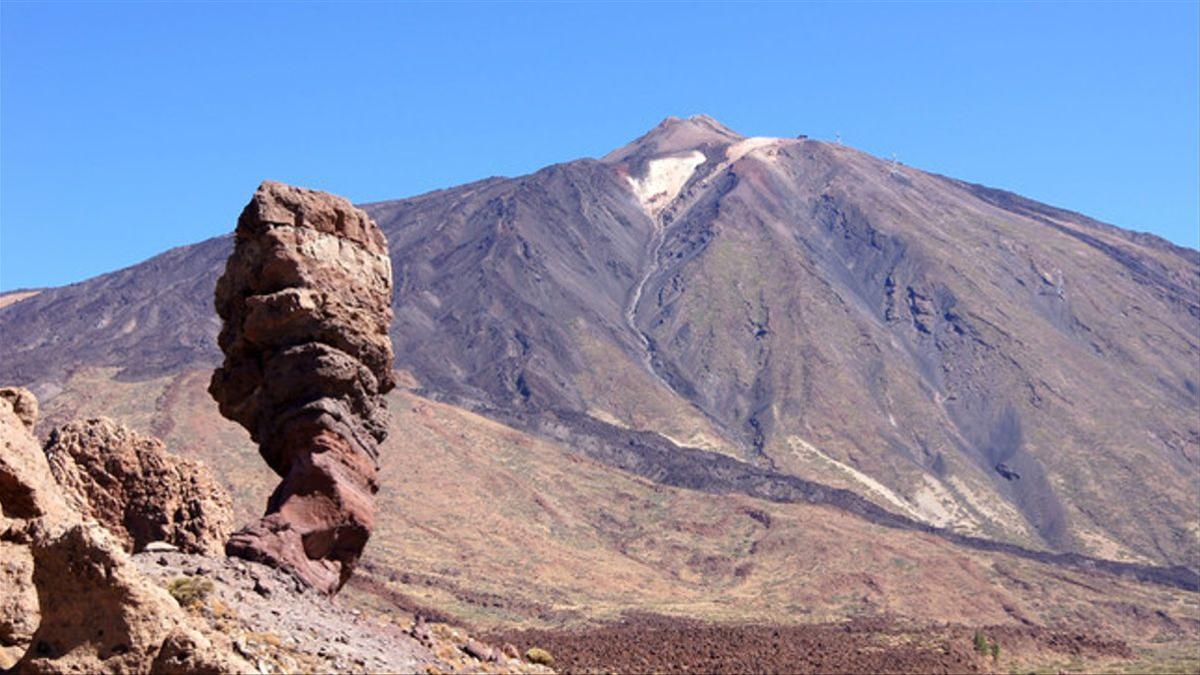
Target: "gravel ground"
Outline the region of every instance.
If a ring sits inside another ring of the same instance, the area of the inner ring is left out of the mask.
[[[305,588],[289,575],[260,564],[228,558],[209,557],[171,552],[146,552],[132,557],[145,574],[169,589],[174,585],[177,599],[190,589],[198,597],[188,609],[207,620],[212,630],[230,635],[236,649],[263,673],[358,672],[368,673],[551,672],[546,668],[521,661],[510,648],[508,653],[472,639],[464,630],[443,624],[414,623],[407,615],[365,614]]]
[[[1008,672],[1022,662],[1013,660],[1014,654],[1055,654],[1101,658],[1127,658],[1133,655],[1124,643],[1057,633],[1033,627],[1001,627],[984,631],[989,639],[1002,644],[1001,655],[995,659],[974,649],[974,629],[961,626],[908,627],[885,619],[869,619],[842,624],[788,625],[718,624],[654,615],[635,615],[613,624],[569,630],[537,630],[498,632],[487,637],[493,640],[510,642],[523,650],[537,645],[553,655],[557,671],[565,673],[620,672],[765,673],[949,673]]]

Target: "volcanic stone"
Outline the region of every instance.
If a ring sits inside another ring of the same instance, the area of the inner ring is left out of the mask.
[[[45,452],[51,470],[73,507],[85,517],[94,518],[112,532],[128,552],[141,551],[153,542],[165,542],[190,553],[219,553],[232,528],[232,503],[227,493],[202,463],[170,454],[159,439],[142,435],[105,417],[70,422],[52,431]]]
[[[390,338],[392,277],[386,239],[370,217],[341,197],[267,181],[260,186],[238,220],[234,250],[217,285],[216,308],[224,323],[219,339],[226,361],[214,374],[209,390],[225,416],[248,429],[266,463],[283,479],[270,498],[265,517],[232,536],[226,547],[227,554],[275,565],[325,593],[335,593],[349,577],[369,537],[374,518],[374,496],[377,491],[378,446],[386,436],[387,419],[383,394],[394,387]]]

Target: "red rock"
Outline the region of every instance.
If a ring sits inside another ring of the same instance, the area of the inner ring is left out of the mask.
[[[235,249],[217,286],[216,307],[225,324],[218,341],[227,358],[209,387],[223,415],[247,427],[269,466],[284,479],[270,497],[265,517],[235,534],[226,546],[226,553],[286,569],[316,589],[333,594],[347,581],[367,541],[374,522],[374,496],[377,491],[378,445],[386,436],[386,410],[383,394],[395,387],[390,337],[392,278],[385,237],[371,219],[344,199],[332,195],[264,181],[238,220]]]

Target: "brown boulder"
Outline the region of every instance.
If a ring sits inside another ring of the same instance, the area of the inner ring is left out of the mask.
[[[37,399],[29,390],[19,387],[0,387],[0,399],[8,401],[16,415],[27,428],[32,431],[38,418],[39,408]]]
[[[236,672],[248,668],[228,649],[214,649],[210,640],[193,628],[179,604],[163,589],[142,575],[110,532],[94,523],[77,522],[59,534],[37,526],[31,529],[30,546],[35,564],[34,579],[40,611],[40,624],[17,670],[28,673],[92,672],[117,673],[190,672]]]
[[[231,529],[232,505],[229,496],[201,463],[169,454],[159,439],[141,435],[108,419],[98,418],[72,422],[52,431],[45,452],[52,472],[73,506],[85,517],[93,518],[109,529],[121,542],[126,551],[135,552],[156,541],[168,542],[186,553],[220,553]]]
[[[71,511],[64,499],[52,473],[46,458],[36,439],[32,435],[25,419],[18,415],[9,399],[0,397],[0,488],[0,513],[4,514],[1,523],[14,527],[14,522],[45,517],[60,520],[70,517]]]
[[[391,320],[391,268],[384,235],[367,215],[339,196],[264,181],[238,220],[235,248],[217,285],[216,308],[224,323],[218,342],[226,355],[223,366],[215,372],[209,390],[219,404],[221,413],[249,430],[267,464],[284,479],[270,497],[265,517],[232,536],[225,552],[285,569],[321,592],[334,593],[348,580],[373,527],[379,444],[386,436],[387,419],[383,394],[394,387],[391,341],[387,333]]]
[[[44,518],[59,521],[70,517],[70,511],[63,500],[44,456],[25,419],[14,410],[13,399],[3,395],[0,399],[0,669],[10,667],[25,651],[38,624],[38,599],[32,580],[34,565],[33,558],[25,541],[24,528],[30,519]],[[12,387],[0,391],[15,391]]]
[[[0,541],[0,670],[11,667],[27,648],[37,627],[39,616],[37,594],[32,582],[33,561],[27,547],[12,542]]]
[[[217,644],[195,630],[187,616],[169,594],[140,573],[111,532],[72,509],[55,480],[47,458],[8,398],[0,399],[0,668],[16,667],[17,672],[239,672],[250,668],[223,643]]]

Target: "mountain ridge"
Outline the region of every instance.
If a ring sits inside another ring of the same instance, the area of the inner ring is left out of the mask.
[[[1023,546],[1196,567],[1185,502],[1200,435],[1185,419],[1198,394],[1185,366],[1198,350],[1194,320],[1200,316],[1200,253],[997,190],[922,172],[842,146],[804,139],[752,139],[692,118],[669,120],[603,158],[568,161],[517,178],[491,178],[406,199],[364,205],[389,236],[397,283],[393,338],[401,366],[427,390],[511,411],[562,410],[641,431],[854,492],[905,517]],[[211,364],[216,358],[208,285],[232,243],[220,236],[88,281],[43,292],[0,309],[4,357],[0,375],[50,398],[74,368],[121,367],[121,378],[136,379]],[[1136,506],[1113,505],[1114,472],[1163,477],[1163,494]],[[1146,415],[1120,411],[1122,402],[1093,393],[1106,387],[1139,392]],[[1100,308],[1119,296],[1131,317],[1149,317],[1146,302],[1162,307],[1151,326],[1142,318],[1117,319]],[[660,171],[659,192],[636,190],[661,160],[698,152]],[[1095,414],[1118,416],[1130,431],[1107,434],[1093,429]],[[1069,453],[1048,453],[1052,426],[1066,428]],[[1117,439],[1148,458],[1144,469],[1127,464]],[[1131,525],[1147,518],[1164,522],[1146,537]],[[1062,482],[1067,474],[1085,477],[1083,492]],[[1109,450],[1086,460],[1089,443]],[[90,317],[56,329],[65,316]],[[1156,445],[1133,440],[1139,427]],[[1133,342],[1122,336],[1153,329]],[[703,140],[673,143],[690,133]]]

